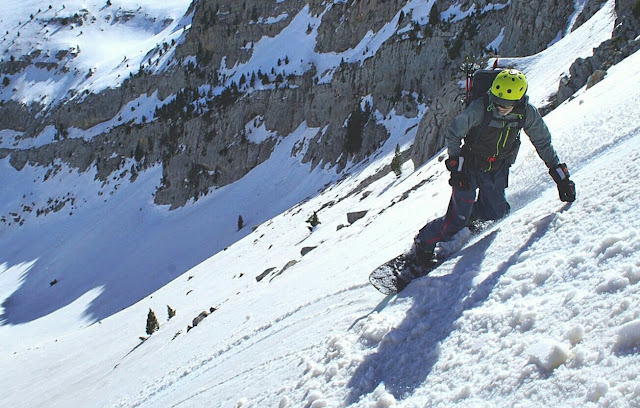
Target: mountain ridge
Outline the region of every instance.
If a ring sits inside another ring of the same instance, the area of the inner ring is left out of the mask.
[[[457,68],[464,55],[494,40],[500,33],[500,24],[520,19],[529,12],[517,2],[510,6],[499,2],[481,7],[471,0],[454,7],[443,1],[397,3],[389,2],[300,2],[248,3],[200,1],[188,5],[184,0],[159,19],[132,2],[125,1],[75,10],[71,7],[41,11],[21,27],[24,31],[32,24],[54,24],[37,16],[56,13],[55,27],[82,31],[81,39],[105,22],[135,33],[142,27],[157,43],[153,49],[139,51],[136,57],[124,55],[111,72],[92,67],[79,88],[67,95],[51,95],[51,105],[22,105],[6,92],[16,84],[18,65],[43,58],[26,49],[27,61],[10,53],[14,61],[3,61],[0,70],[10,83],[3,91],[1,128],[12,129],[21,140],[53,133],[53,143],[30,149],[10,148],[11,143],[3,142],[0,157],[10,156],[12,165],[20,170],[25,164],[48,166],[58,159],[83,172],[95,166],[103,183],[110,176],[126,177],[161,162],[164,178],[153,198],[159,204],[170,204],[173,209],[238,179],[271,155],[273,139],[258,144],[246,143],[247,126],[258,117],[271,132],[285,138],[303,122],[325,130],[314,137],[302,161],[317,166],[337,165],[340,172],[351,162],[360,162],[375,152],[389,137],[389,132],[365,115],[349,151],[345,122],[367,102],[380,115],[419,115],[421,103],[433,110],[442,104],[448,118],[460,108],[455,101]],[[419,165],[442,147],[442,134],[429,115],[420,125],[424,136],[413,150],[412,159]],[[565,1],[553,6],[541,1],[536,14],[551,25],[568,20],[573,2]],[[73,66],[75,60],[89,65],[82,46],[76,45],[49,59],[65,61],[62,70],[75,70],[74,81],[80,81],[81,71]],[[502,52],[515,56],[541,50],[541,45],[529,45],[532,41],[520,41],[507,31],[502,36]],[[303,47],[276,55],[268,43],[278,44],[290,37],[292,33]],[[541,36],[540,44],[549,44],[558,28],[543,29],[539,26],[535,36]],[[154,108],[135,111],[151,97],[157,98]],[[437,22],[428,22],[432,7],[442,12]],[[135,159],[135,166],[124,168],[123,160]],[[103,89],[116,76],[116,87]]]

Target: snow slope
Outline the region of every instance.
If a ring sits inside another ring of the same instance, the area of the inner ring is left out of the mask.
[[[30,54],[34,65],[23,71],[5,76],[11,81],[10,86],[0,90],[0,100],[12,99],[25,103],[39,102],[45,105],[59,102],[71,90],[81,95],[85,91],[97,93],[109,87],[119,86],[131,74],[135,74],[144,66],[152,71],[161,71],[165,69],[177,44],[181,42],[184,31],[191,23],[191,15],[186,14],[191,0],[172,0],[160,2],[149,0],[110,0],[110,6],[106,0],[67,0],[55,3],[38,0],[22,0],[19,7],[5,7],[0,18],[0,51],[4,60],[20,60],[23,55]],[[156,51],[166,43],[168,51],[162,55]],[[32,54],[32,50],[38,50],[38,54]]]
[[[412,123],[388,123],[396,129],[380,155],[316,195],[318,189],[340,176],[326,168],[300,179],[310,170],[289,156],[294,143],[304,143],[307,126],[281,141],[271,160],[240,181],[175,212],[152,207],[146,197],[160,174],[156,168],[141,175],[135,189],[126,183],[97,199],[79,205],[73,217],[54,216],[32,220],[19,229],[1,230],[0,289],[5,321],[0,328],[0,407],[353,407],[640,406],[640,308],[639,212],[636,205],[640,167],[640,126],[632,118],[640,116],[640,83],[639,52],[610,69],[602,82],[578,94],[546,117],[559,156],[568,163],[579,195],[572,205],[559,202],[554,184],[529,143],[525,141],[511,175],[508,193],[513,213],[471,241],[433,274],[416,281],[397,297],[383,297],[366,283],[370,270],[408,247],[418,229],[427,221],[444,213],[450,192],[446,172],[437,157],[416,170],[407,162],[399,179],[390,174],[360,189],[361,182],[390,163],[395,144],[408,145],[416,133]],[[586,55],[611,28],[613,1],[609,1],[584,30],[577,30],[539,55],[512,61],[532,79],[532,99],[542,101],[556,89],[543,78],[560,76],[572,59],[557,64],[558,55]],[[61,171],[52,179],[57,183],[87,189],[83,197],[93,197],[105,187],[88,182],[93,178]],[[2,160],[1,185],[13,186],[44,175],[39,168],[16,173]],[[214,240],[232,231],[239,212],[256,231],[239,231],[234,245],[217,252],[234,241]],[[112,310],[115,296],[133,296],[151,286],[141,301],[121,311]],[[142,342],[149,307],[160,317],[161,329]],[[187,333],[194,317],[212,306],[218,309]],[[365,217],[348,226],[345,213],[367,209]],[[280,198],[267,214],[259,200],[271,194]],[[311,232],[304,221],[316,210],[322,223]],[[178,310],[176,316],[167,321],[166,305]],[[63,276],[57,265],[71,268]],[[206,252],[217,254],[199,263]],[[218,203],[233,201],[233,209]],[[295,205],[306,194],[311,198]]]

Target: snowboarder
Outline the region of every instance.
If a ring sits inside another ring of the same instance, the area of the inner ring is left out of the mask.
[[[446,215],[428,223],[419,232],[414,241],[415,261],[420,265],[428,266],[434,263],[434,250],[438,242],[446,242],[472,222],[497,220],[505,216],[510,208],[505,196],[505,190],[508,186],[509,167],[514,163],[520,144],[520,129],[524,129],[540,157],[549,169],[549,173],[557,185],[561,202],[571,202],[575,201],[575,185],[570,179],[566,164],[561,163],[552,145],[550,132],[538,111],[529,101],[526,93],[528,84],[524,74],[514,69],[505,69],[496,76],[486,94],[472,102],[466,109],[455,118],[447,130],[446,141],[448,156],[445,164],[450,173],[449,183],[452,187],[452,194]]]

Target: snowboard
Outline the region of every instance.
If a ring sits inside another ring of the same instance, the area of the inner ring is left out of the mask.
[[[434,269],[441,263],[442,259],[437,259],[431,264],[427,266],[419,266],[415,264],[413,257],[411,253],[404,253],[378,266],[369,276],[369,281],[377,290],[386,295],[398,293],[401,291],[413,280],[426,275]]]
[[[413,253],[411,249],[388,261],[376,268],[369,276],[369,281],[377,290],[386,295],[394,294],[403,290],[412,280],[426,275],[435,269],[443,262],[459,251],[470,239],[474,235],[481,233],[494,224],[493,220],[480,223],[475,223],[473,232],[468,226],[457,233],[450,241],[438,243],[435,257],[429,265],[417,265]]]

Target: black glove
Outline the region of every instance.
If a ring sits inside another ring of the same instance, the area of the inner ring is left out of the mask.
[[[461,190],[470,190],[471,186],[468,177],[464,174],[463,169],[464,157],[459,155],[458,157],[450,158],[445,160],[445,164],[451,175],[449,182],[452,187],[457,188]]]
[[[556,183],[557,185],[560,200],[564,202],[574,202],[576,197],[575,186],[574,182],[569,179],[570,174],[569,174],[567,166],[565,163],[562,163],[549,170],[549,173]]]

